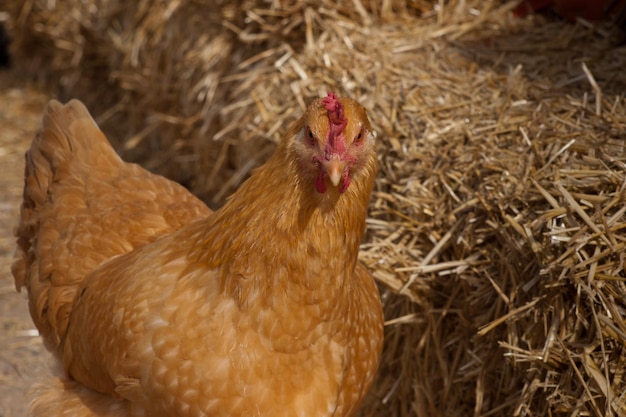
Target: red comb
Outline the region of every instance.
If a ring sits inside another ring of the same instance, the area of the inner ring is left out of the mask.
[[[335,94],[329,91],[327,96],[321,101],[327,111],[330,124],[328,135],[328,147],[336,152],[342,153],[345,149],[345,143],[342,141],[337,141],[337,138],[342,137],[342,133],[347,124],[347,119],[345,118],[343,106]]]

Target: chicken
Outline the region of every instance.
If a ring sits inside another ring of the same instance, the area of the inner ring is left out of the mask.
[[[17,233],[18,247],[13,272],[17,288],[27,287],[32,319],[64,371],[62,376],[38,384],[31,412],[38,416],[272,416],[353,416],[375,376],[382,348],[383,322],[379,293],[372,277],[357,258],[377,166],[375,136],[365,111],[356,101],[331,94],[314,102],[288,131],[267,163],[261,167],[214,213],[181,186],[120,160],[81,102],[74,100],[65,105],[51,100],[43,117],[43,125],[26,156],[24,199]]]

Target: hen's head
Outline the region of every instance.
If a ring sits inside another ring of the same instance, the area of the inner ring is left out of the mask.
[[[347,98],[339,98],[330,91],[325,98],[317,100],[309,106],[298,126],[298,130],[294,138],[294,147],[299,159],[306,178],[311,179],[318,193],[325,193],[329,186],[336,187],[340,193],[344,193],[350,186],[351,178],[358,176],[363,167],[367,164],[370,158],[375,158],[375,136],[364,108],[357,101]]]

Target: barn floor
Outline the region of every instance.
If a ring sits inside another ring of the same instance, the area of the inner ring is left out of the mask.
[[[50,360],[50,356],[44,349],[29,315],[25,294],[16,293],[10,270],[15,246],[13,231],[17,221],[22,190],[23,156],[39,123],[41,113],[47,97],[40,92],[30,87],[13,72],[0,69],[0,417],[21,417],[26,415],[27,405],[25,394],[30,384],[29,382]]]

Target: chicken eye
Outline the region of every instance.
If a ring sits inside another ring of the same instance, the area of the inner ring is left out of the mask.
[[[361,143],[364,137],[364,132],[362,128],[357,135],[354,140],[355,143]]]
[[[309,127],[307,127],[305,133],[305,138],[308,144],[309,143],[310,145],[314,145],[316,141],[315,136]]]

